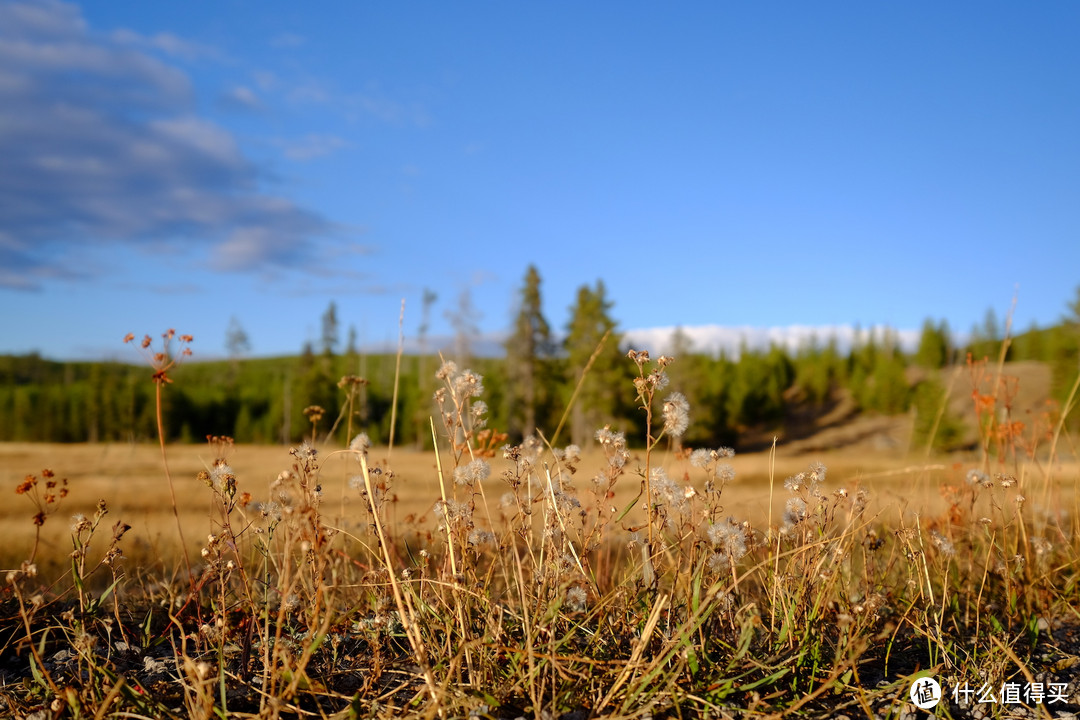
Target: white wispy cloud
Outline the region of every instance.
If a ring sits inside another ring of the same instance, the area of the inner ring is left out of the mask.
[[[147,251],[170,241],[221,269],[242,271],[283,269],[302,270],[318,263],[327,241],[343,230],[321,215],[259,189],[265,172],[246,158],[231,133],[198,115],[188,74],[144,49],[148,44],[168,54],[186,52],[180,39],[165,34],[147,38],[126,32],[117,37],[91,32],[76,6],[53,2],[0,2],[0,201],[0,287],[29,290],[58,277],[89,276],[105,270],[91,262],[95,250],[105,243]],[[58,270],[57,257],[77,258]]]
[[[716,356],[722,352],[731,357],[737,357],[744,346],[751,350],[767,350],[774,344],[792,353],[814,342],[822,346],[834,339],[842,352],[846,352],[859,340],[866,340],[872,332],[879,341],[883,340],[887,333],[894,334],[901,348],[907,352],[914,351],[918,345],[921,330],[894,329],[883,326],[860,328],[853,325],[824,325],[818,326],[798,325],[767,327],[703,325],[678,327],[674,326],[632,329],[625,332],[625,342],[637,349],[658,353],[672,353],[676,330],[681,331],[689,341],[692,351]]]
[[[756,351],[766,351],[774,344],[793,354],[814,341],[822,347],[835,338],[839,352],[847,353],[857,341],[865,341],[873,334],[877,342],[883,342],[887,334],[894,338],[904,352],[915,352],[921,331],[880,326],[861,328],[851,325],[825,325],[815,326],[799,325],[767,327],[703,325],[699,326],[670,326],[632,329],[623,332],[622,349],[648,350],[654,358],[662,353],[675,354],[673,342],[676,330],[681,331],[690,342],[691,352],[717,356],[722,352],[732,359],[737,359],[743,347]],[[482,357],[498,357],[504,354],[508,332],[481,332],[470,337],[469,343],[474,355]],[[411,353],[442,351],[453,354],[456,338],[448,333],[429,336],[422,346],[417,336],[407,335],[404,340],[404,352]],[[396,339],[364,343],[366,352],[386,353],[396,351]],[[560,347],[565,338],[557,335],[553,339]]]
[[[227,109],[256,112],[261,112],[264,108],[262,101],[253,89],[245,86],[239,85],[228,89],[221,93],[219,97],[219,104],[223,107]]]
[[[117,44],[145,50],[154,50],[176,58],[190,61],[205,58],[216,58],[221,56],[215,48],[185,39],[171,33],[163,32],[150,35],[144,35],[128,29],[117,29],[110,34],[110,38]]]
[[[330,155],[340,150],[349,148],[352,144],[337,135],[312,133],[296,139],[275,139],[272,143],[280,148],[287,158],[298,161],[305,161]]]

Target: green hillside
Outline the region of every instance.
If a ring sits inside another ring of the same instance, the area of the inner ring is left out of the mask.
[[[971,397],[978,365],[967,366],[969,353],[995,364],[1003,344],[1000,339],[975,339],[968,348],[952,348],[945,327],[928,322],[917,353],[901,354],[892,336],[875,337],[843,354],[834,343],[818,343],[791,354],[776,345],[767,351],[744,350],[737,359],[686,353],[669,366],[670,388],[687,396],[694,421],[684,444],[760,445],[774,434],[792,440],[863,417],[914,413],[916,442],[926,442],[932,430],[938,449],[965,447],[973,443]],[[187,358],[169,373],[172,382],[163,388],[165,429],[170,440],[195,440],[210,434],[233,436],[238,442],[291,443],[313,431],[304,409],[315,404],[325,410],[316,430],[321,438],[336,424],[334,439],[343,443],[347,432],[365,431],[376,443],[389,440],[396,357],[392,355],[306,353],[299,356],[208,361]],[[156,438],[154,385],[150,366],[110,362],[59,362],[29,355],[0,357],[0,441],[48,441],[71,442],[140,441]],[[572,354],[567,345],[531,359],[530,374],[523,375],[521,357],[477,358],[469,363],[483,378],[488,426],[516,438],[525,433],[525,416],[549,436],[558,424],[595,344],[596,335],[587,338],[588,353]],[[600,362],[594,362],[581,388],[591,415],[575,419],[571,413],[561,439],[585,443],[596,428],[608,423],[621,430],[637,431],[631,377],[635,368],[622,347],[608,340]],[[1021,333],[1008,344],[1007,360],[1023,363],[1027,377],[1047,378],[1026,389],[1036,404],[1064,400],[1076,377],[1078,360],[1076,326],[1068,324]],[[428,418],[435,410],[438,357],[407,355],[401,361],[395,443],[425,445],[429,440]],[[532,383],[530,412],[523,414],[523,384]],[[946,389],[951,385],[950,401],[934,425]],[[362,377],[367,382],[339,387],[347,376]],[[1032,366],[1046,367],[1046,372],[1032,374]],[[352,409],[343,412],[352,391]]]

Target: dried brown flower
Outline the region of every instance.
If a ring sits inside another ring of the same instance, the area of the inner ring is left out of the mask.
[[[27,475],[21,483],[16,488],[15,493],[21,495],[27,493],[37,484],[37,478],[32,475]]]

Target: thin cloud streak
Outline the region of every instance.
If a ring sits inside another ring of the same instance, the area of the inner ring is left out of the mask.
[[[860,328],[853,325],[839,325],[766,327],[705,325],[695,326],[640,328],[623,331],[620,349],[648,350],[654,357],[664,353],[674,353],[673,336],[678,329],[690,340],[690,351],[717,357],[722,353],[733,359],[737,359],[743,347],[756,351],[766,351],[774,344],[792,354],[814,342],[823,347],[834,338],[839,352],[846,353],[859,342],[865,342],[872,334],[878,343],[883,342],[887,332],[895,337],[901,350],[910,354],[917,349],[921,331],[875,326],[871,328]],[[473,354],[480,357],[501,357],[504,353],[508,332],[487,332],[478,334],[469,339]],[[415,335],[406,335],[403,347],[406,354],[429,353],[437,350],[454,351],[454,335],[438,334],[428,337],[422,346]],[[364,342],[363,347],[366,352],[385,353],[396,351],[396,340]],[[565,337],[557,335],[554,340],[560,347]]]
[[[815,342],[821,347],[835,339],[839,350],[846,353],[858,342],[867,340],[872,333],[879,343],[889,334],[893,332],[903,352],[912,352],[917,348],[921,331],[906,329],[899,330],[882,326],[860,329],[853,325],[825,325],[817,326],[795,325],[779,327],[766,327],[704,325],[700,326],[641,328],[626,331],[624,344],[653,353],[672,353],[675,332],[679,329],[690,341],[692,351],[717,356],[722,353],[737,359],[743,346],[753,351],[764,351],[775,345],[793,353]]]
[[[331,155],[341,150],[351,148],[351,143],[336,135],[312,133],[297,139],[277,139],[271,142],[280,149],[288,159],[296,161],[307,161]]]
[[[213,48],[186,40],[171,33],[164,32],[151,35],[143,35],[128,29],[120,29],[113,32],[110,36],[116,43],[142,49],[158,51],[179,59],[190,61],[206,58],[218,58],[221,54]]]
[[[235,86],[221,93],[217,102],[223,109],[245,112],[263,112],[265,108],[260,98],[252,89],[245,86]]]

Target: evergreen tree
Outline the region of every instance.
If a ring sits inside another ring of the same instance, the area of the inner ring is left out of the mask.
[[[230,390],[234,390],[240,367],[240,359],[249,352],[251,348],[249,337],[235,316],[232,316],[226,331],[225,344],[227,355],[229,359],[229,370],[226,376]]]
[[[872,329],[866,333],[856,329],[854,344],[849,357],[848,385],[856,404],[865,409],[869,407],[871,403],[869,381],[877,362],[878,349],[875,331]]]
[[[89,387],[89,395],[87,405],[87,433],[86,442],[95,443],[99,441],[103,430],[107,432],[108,423],[103,420],[105,413],[105,399],[102,395],[102,387],[104,383],[103,365],[99,363],[93,363],[90,368]]]
[[[455,359],[460,366],[464,367],[471,358],[473,341],[479,334],[477,323],[482,314],[473,305],[470,288],[466,286],[459,292],[457,308],[453,311],[446,311],[445,316],[450,322],[455,331]]]
[[[226,331],[225,347],[228,357],[235,362],[251,351],[251,347],[250,338],[236,317],[232,316]]]
[[[951,343],[946,322],[942,320],[937,326],[931,319],[927,318],[923,324],[920,340],[915,359],[916,363],[924,368],[935,369],[944,367],[951,358]]]
[[[321,344],[324,355],[328,356],[332,356],[336,351],[340,341],[339,336],[339,326],[336,305],[332,300],[322,317],[322,327]]]
[[[565,342],[567,361],[567,400],[581,379],[587,364],[605,334],[611,332],[604,346],[585,378],[579,395],[571,411],[571,436],[574,443],[580,445],[589,443],[595,430],[614,420],[624,374],[620,370],[624,359],[620,350],[621,336],[615,332],[616,324],[610,315],[612,304],[607,298],[604,283],[598,280],[594,289],[584,286],[579,288],[576,301],[572,309]]]
[[[347,337],[346,353],[350,359],[350,367],[352,367],[358,354],[358,334],[354,324],[350,324]]]
[[[698,361],[704,361],[706,384],[706,396],[704,401],[706,412],[697,416],[701,419],[700,424],[707,439],[703,444],[707,446],[732,446],[736,444],[738,436],[735,424],[728,411],[729,399],[736,374],[736,364],[722,351],[720,355],[715,361],[697,355]],[[695,422],[691,428],[698,426],[699,422]]]
[[[1054,394],[1061,403],[1065,401],[1080,371],[1080,285],[1076,290],[1076,297],[1067,306],[1067,314],[1063,316],[1061,324],[1049,331],[1047,355],[1052,368],[1052,381]],[[1072,417],[1080,417],[1074,409]]]
[[[891,350],[880,355],[871,377],[871,393],[867,407],[885,414],[897,414],[906,410],[909,402],[910,390],[905,373],[905,368],[902,354],[895,350]]]
[[[961,449],[964,438],[964,426],[962,420],[948,408],[946,403],[945,388],[935,376],[918,384],[914,391],[913,403],[915,414],[912,442],[912,450],[948,452]]]
[[[727,399],[727,412],[729,420],[737,430],[744,430],[752,426],[775,423],[783,418],[785,407],[784,393],[794,380],[795,374],[793,364],[782,347],[774,344],[767,353],[750,350],[743,342]]]
[[[839,357],[834,336],[823,349],[816,336],[812,336],[809,342],[799,348],[794,361],[795,383],[801,390],[807,402],[820,406],[828,400],[835,384],[839,381],[841,374]]]
[[[1026,332],[1020,334],[1015,337],[1010,347],[1010,354],[1014,360],[1026,360],[1043,361],[1047,360],[1046,333],[1038,327],[1036,322],[1032,320]]]
[[[992,306],[987,308],[983,324],[983,331],[984,335],[988,340],[996,342],[1000,341],[1003,335],[997,315]]]
[[[505,344],[506,351],[508,384],[505,395],[509,431],[516,436],[527,437],[533,434],[537,423],[538,409],[542,410],[546,403],[544,370],[545,362],[554,354],[549,324],[543,315],[540,289],[541,279],[535,265],[529,265],[521,292],[519,308],[515,319],[513,332]]]
[[[304,407],[317,406],[323,408],[323,417],[330,421],[320,423],[320,432],[325,432],[336,417],[339,407],[337,380],[334,376],[333,357],[327,353],[324,334],[324,352],[321,361],[316,357],[311,342],[305,342],[299,364],[299,386],[292,392],[290,406],[290,429],[294,434],[298,423],[301,429],[300,436],[310,435],[310,424],[303,414]]]
[[[1080,285],[1074,291],[1075,296],[1073,300],[1067,304],[1068,313],[1063,317],[1063,323],[1073,328],[1074,331],[1080,333]]]
[[[855,388],[857,399],[861,408],[888,414],[903,412],[908,406],[910,390],[905,373],[905,367],[903,355],[900,351],[896,332],[890,329],[885,329],[880,345],[874,344],[874,351],[863,356],[862,367],[867,371],[860,388]]]
[[[996,313],[992,307],[988,306],[982,325],[975,325],[972,330],[971,337],[968,348],[975,361],[986,359],[993,361],[997,359],[1000,352],[1003,335]]]
[[[415,445],[417,450],[423,450],[431,439],[425,427],[432,410],[432,398],[435,370],[429,367],[428,362],[427,336],[430,326],[431,308],[437,300],[437,294],[428,288],[423,289],[421,307],[421,321],[417,331],[418,353],[416,364],[417,369],[416,400],[412,415],[414,423]]]

